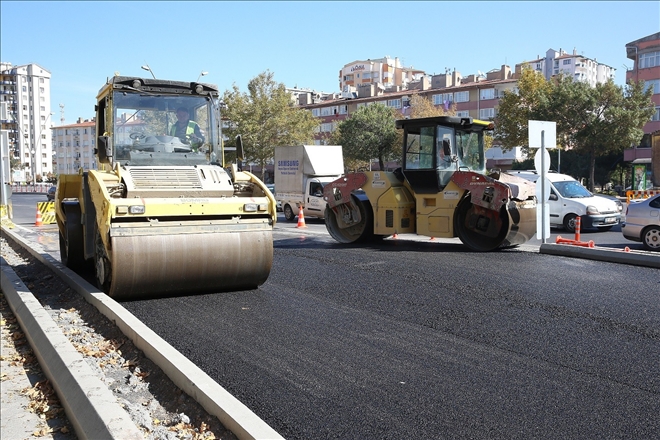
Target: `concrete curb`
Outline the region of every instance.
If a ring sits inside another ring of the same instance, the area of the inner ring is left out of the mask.
[[[63,407],[78,437],[82,439],[143,439],[144,436],[108,388],[96,375],[34,296],[2,257],[0,269],[2,273],[1,288],[43,370],[59,397]]]
[[[660,268],[660,253],[654,252],[636,251],[632,250],[628,252],[619,249],[596,246],[592,248],[571,245],[569,244],[541,244],[539,253],[572,257],[625,264],[655,268]]]
[[[39,252],[39,244],[28,244],[22,237],[2,227],[2,231],[4,235],[25,249],[41,262],[51,268],[64,273],[63,280],[116,325],[146,356],[162,369],[169,378],[183,391],[203,406],[205,410],[219,419],[223,425],[240,439],[284,439],[280,435],[237,399],[168,343],[141,322],[114,300],[88,283],[74,272],[67,268],[46,252]],[[129,438],[125,436],[117,436],[118,439]]]

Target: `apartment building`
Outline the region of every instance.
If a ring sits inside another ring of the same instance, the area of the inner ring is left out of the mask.
[[[14,66],[10,63],[0,62],[0,102],[4,109],[0,128],[8,134],[8,145],[10,157],[15,164],[12,170],[12,181],[31,182],[45,180],[53,171],[52,146],[51,133],[49,129],[51,122],[50,82],[52,73],[37,64],[30,64]]]
[[[464,77],[457,71],[436,75],[419,77],[417,81],[409,82],[405,90],[388,91],[374,83],[366,83],[359,86],[354,96],[349,98],[342,94],[319,96],[311,100],[303,94],[299,95],[298,105],[312,112],[314,116],[320,119],[320,126],[315,141],[318,145],[323,143],[340,122],[347,118],[360,107],[377,103],[381,103],[398,111],[404,117],[410,114],[410,100],[415,95],[420,95],[432,101],[434,105],[455,109],[458,116],[489,120],[494,119],[498,103],[505,91],[515,90],[517,83],[517,75],[512,72],[509,66],[503,65],[498,69],[494,69],[485,74],[475,74]]]
[[[644,135],[639,145],[624,151],[624,161],[630,163],[635,168],[644,168],[647,182],[642,182],[643,186],[649,187],[651,183],[656,187],[660,187],[660,32],[658,32],[631,42],[625,45],[627,58],[633,61],[633,67],[626,72],[626,81],[644,81],[647,91],[650,87],[653,91],[652,100],[655,107],[655,113],[647,124],[643,127]],[[633,182],[635,187],[639,187],[638,182]]]
[[[379,59],[358,60],[343,66],[339,73],[339,84],[342,96],[345,98],[352,98],[357,97],[358,89],[363,86],[372,85],[382,90],[399,91],[407,88],[408,84],[418,81],[426,75],[424,71],[410,67],[404,67],[399,59],[386,56]]]
[[[79,118],[76,123],[52,127],[53,149],[55,152],[56,174],[77,174],[81,168],[85,171],[97,169],[97,165],[94,150],[96,146],[96,137],[95,122],[93,118],[92,120]]]
[[[545,57],[538,57],[534,60],[525,62],[520,64],[525,64],[534,70],[542,73],[547,80],[557,75],[562,74],[572,77],[576,80],[586,82],[593,87],[599,83],[605,83],[609,79],[614,79],[616,69],[590,58],[577,54],[577,50],[574,48],[571,55],[560,48],[558,52],[551,48],[546,52]]]

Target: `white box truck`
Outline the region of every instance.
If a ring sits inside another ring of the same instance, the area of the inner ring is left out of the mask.
[[[338,145],[300,145],[296,146],[275,147],[275,171],[274,180],[276,191],[276,200],[281,203],[283,212],[287,221],[294,221],[302,205],[305,217],[324,218],[326,203],[323,197],[323,189],[326,184],[335,180],[344,174],[342,147]]]

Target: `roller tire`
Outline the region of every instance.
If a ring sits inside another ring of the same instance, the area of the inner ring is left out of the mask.
[[[460,238],[461,242],[471,249],[476,251],[483,252],[495,250],[503,247],[506,237],[506,233],[508,228],[509,218],[503,206],[500,216],[504,219],[502,223],[502,229],[496,237],[490,237],[476,232],[470,229],[466,226],[466,221],[473,207],[469,196],[466,196],[459,204],[456,210],[454,221],[455,234]]]
[[[324,214],[326,227],[330,235],[337,241],[344,244],[360,242],[365,242],[382,240],[385,237],[380,235],[375,236],[373,232],[373,211],[369,201],[361,201],[353,196],[353,201],[358,207],[360,211],[361,219],[360,223],[345,229],[339,228],[334,211],[327,206]]]
[[[94,265],[97,287],[107,294],[111,293],[112,268],[111,264],[106,255],[105,249],[98,230],[95,235],[95,242]]]
[[[81,218],[80,205],[69,204],[65,209],[66,220],[63,226],[64,231],[60,230],[59,237],[61,262],[67,267],[75,271],[79,271],[85,269],[84,249],[83,228],[80,221]]]

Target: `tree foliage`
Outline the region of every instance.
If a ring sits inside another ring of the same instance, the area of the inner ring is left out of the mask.
[[[520,145],[529,156],[528,135],[528,120],[555,121],[558,147],[563,149],[570,150],[588,159],[589,167],[589,183],[592,190],[595,179],[596,158],[614,153],[619,153],[639,141],[643,134],[642,127],[652,116],[654,109],[651,99],[652,90],[643,91],[643,82],[631,82],[623,88],[614,84],[611,79],[594,87],[582,81],[575,81],[572,77],[561,75],[548,82],[538,73],[526,68],[519,81],[517,93],[506,93],[500,102],[495,125],[496,140],[500,141],[504,150]]]
[[[385,170],[384,163],[395,158],[400,151],[399,134],[395,126],[395,112],[391,108],[379,103],[375,103],[360,108],[347,119],[338,124],[333,140],[343,147],[344,156],[347,162],[356,161],[371,161],[371,159],[377,158],[381,170]]]
[[[274,156],[274,147],[281,146],[307,144],[313,144],[314,134],[319,125],[318,120],[308,111],[296,108],[284,84],[275,82],[273,73],[267,70],[248,82],[247,93],[242,93],[237,86],[233,85],[232,90],[225,91],[223,98],[226,107],[223,112],[223,118],[231,121],[230,127],[223,130],[223,134],[233,141],[237,135],[241,135],[244,148],[245,160],[260,165],[262,172],[261,178],[264,179],[266,166]]]
[[[415,93],[410,100],[411,111],[410,112],[410,118],[413,119],[437,116],[454,115],[456,114],[456,108],[454,103],[446,109],[442,106],[436,107],[431,100]]]
[[[518,92],[506,92],[500,100],[495,121],[495,128],[494,139],[501,144],[502,149],[506,151],[518,146],[523,147],[523,151],[528,152],[528,120],[536,120],[536,112],[550,93],[551,87],[540,72],[535,71],[528,67],[524,67],[520,78],[517,84]]]

